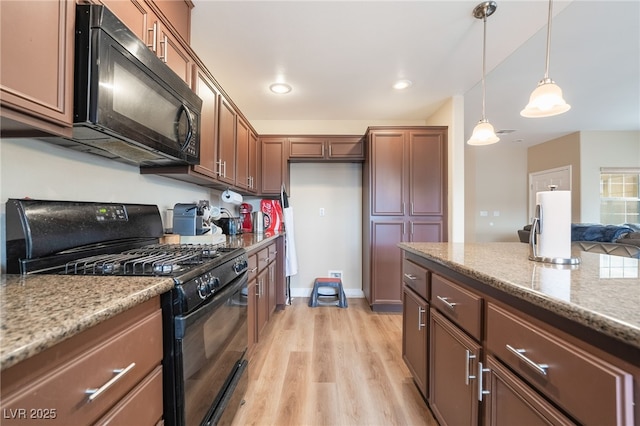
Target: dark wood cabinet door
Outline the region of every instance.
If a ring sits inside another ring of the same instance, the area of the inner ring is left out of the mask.
[[[445,211],[446,195],[446,139],[444,130],[422,130],[409,132],[408,143],[409,208],[407,213],[413,216],[443,216]]]
[[[327,140],[327,145],[326,152],[328,159],[339,160],[364,160],[364,142],[362,138],[355,137],[345,138],[332,138]]]
[[[403,293],[403,330],[402,353],[403,358],[412,375],[417,386],[422,395],[426,399],[428,395],[428,375],[427,352],[428,338],[427,340],[428,320],[428,307],[427,302],[406,286],[404,286]]]
[[[203,101],[201,114],[200,141],[200,164],[193,166],[195,171],[210,177],[213,179],[217,178],[217,168],[216,164],[217,158],[217,149],[216,136],[217,124],[218,92],[210,78],[199,68],[195,66],[194,85],[193,90]]]
[[[276,300],[277,296],[276,283],[276,265],[275,259],[267,266],[268,298],[268,306],[269,318],[272,315],[276,308]]]
[[[288,191],[288,178],[287,174],[288,164],[285,156],[287,139],[283,138],[261,138],[259,143],[260,147],[260,181],[261,187],[260,193],[266,195],[276,195],[281,193],[281,185],[284,183]]]
[[[148,6],[144,2],[144,0],[102,0],[102,3],[114,14],[141,40],[151,48],[153,47],[152,43],[153,31],[153,25],[156,21],[155,14],[149,10]]]
[[[248,151],[248,174],[249,182],[248,191],[253,193],[257,192],[259,187],[258,176],[258,163],[257,159],[258,141],[258,136],[254,132],[250,130],[249,132]]]
[[[402,253],[397,244],[403,241],[406,225],[401,219],[395,220],[375,220],[371,222],[371,274],[370,283],[371,289],[369,302],[373,305],[380,305],[373,308],[393,310],[394,305],[399,312],[402,302]]]
[[[2,133],[9,136],[14,127],[20,130],[20,126],[5,121],[6,116],[12,120],[61,135],[70,136],[73,117],[73,84],[75,1],[64,0],[33,3],[28,1],[0,1],[0,36],[1,44],[0,77],[0,100],[2,107]]]
[[[237,157],[236,168],[236,186],[245,190],[249,187],[250,182],[249,181],[249,134],[250,132],[248,124],[238,115],[236,125],[236,153]]]
[[[233,185],[235,184],[235,170],[236,158],[235,154],[236,140],[236,112],[232,105],[221,95],[219,97],[219,113],[218,146],[218,170],[219,174],[218,179],[223,182]]]
[[[517,424],[530,426],[571,425],[575,424],[561,413],[552,405],[491,356],[487,356],[487,367],[491,372],[485,373],[486,383],[485,389],[490,392],[482,397],[485,405],[485,426],[508,426]]]
[[[257,321],[256,336],[258,341],[260,340],[260,336],[269,318],[269,309],[268,302],[269,304],[268,293],[268,268],[264,268],[258,275],[256,281],[257,285],[256,290]]]
[[[304,137],[289,137],[289,158],[294,160],[297,159],[321,159],[325,158],[325,142],[324,138]]]
[[[444,237],[445,231],[443,221],[426,221],[412,220],[408,222],[409,230],[409,241],[414,242],[438,242],[445,241]]]
[[[370,133],[370,141],[371,195],[371,216],[386,215],[403,216],[405,212],[405,186],[404,171],[405,153],[404,148],[405,132],[400,131],[396,132],[381,131]]]
[[[466,335],[442,315],[432,308],[430,312],[429,373],[430,386],[429,395],[429,400],[433,413],[440,424],[454,426],[477,425],[479,420],[478,415],[479,404],[477,387],[478,367],[478,362],[480,358],[480,346]]]
[[[158,21],[158,28],[157,41],[158,49],[157,54],[160,59],[164,62],[184,81],[189,85],[191,76],[190,70],[193,63],[194,62],[189,53],[181,44],[179,40],[171,31],[167,26]]]

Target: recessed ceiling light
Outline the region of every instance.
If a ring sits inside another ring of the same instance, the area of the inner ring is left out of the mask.
[[[270,91],[277,94],[284,94],[288,93],[292,90],[291,86],[285,83],[274,83],[269,86]]]
[[[396,82],[393,86],[394,89],[398,90],[402,90],[407,88],[411,86],[412,84],[413,83],[409,80],[404,79]]]

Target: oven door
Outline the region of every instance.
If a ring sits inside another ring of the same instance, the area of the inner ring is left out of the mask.
[[[230,401],[238,402],[242,400],[243,386],[234,390],[238,383],[245,384],[242,378],[246,363],[244,357],[248,345],[247,302],[247,273],[245,272],[213,297],[211,301],[201,306],[190,315],[175,317],[175,341],[176,381],[178,404],[178,424],[188,425],[211,424],[211,417],[220,418],[227,404],[231,415],[238,408],[231,406]]]

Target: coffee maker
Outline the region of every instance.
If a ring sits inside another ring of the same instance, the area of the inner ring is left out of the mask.
[[[253,232],[252,223],[252,217],[251,213],[252,211],[252,206],[247,203],[242,203],[239,208],[241,220],[241,231],[244,233],[249,233]]]

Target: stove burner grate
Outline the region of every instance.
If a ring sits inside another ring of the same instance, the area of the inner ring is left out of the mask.
[[[94,256],[79,259],[65,264],[64,274],[83,275],[168,275],[174,274],[194,265],[198,265],[206,261],[219,256],[225,251],[220,245],[174,244],[156,244],[115,254]]]

